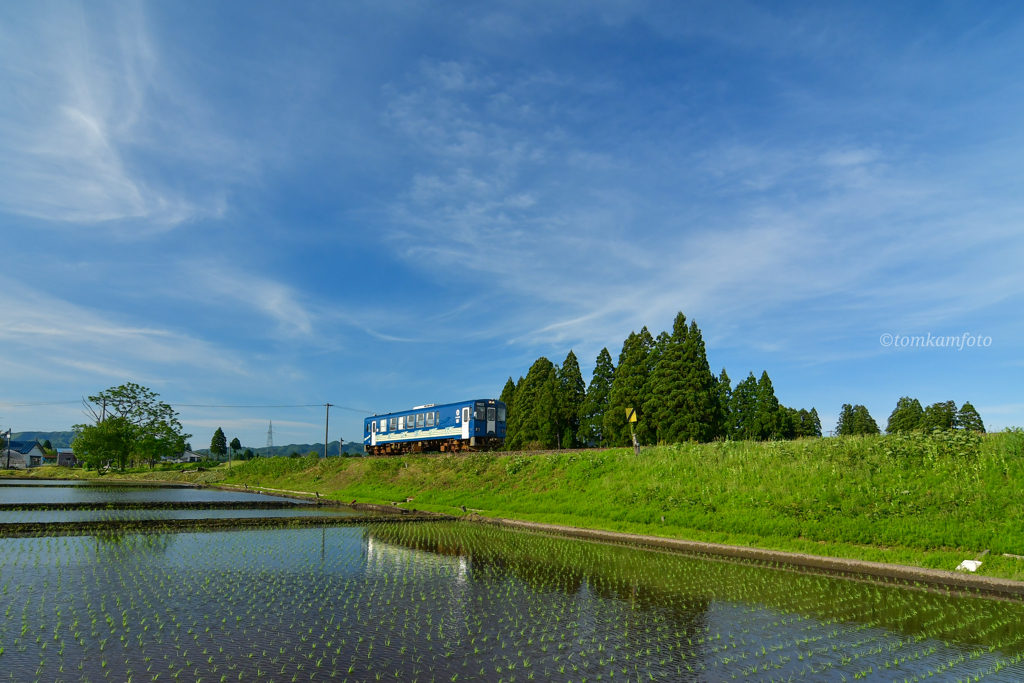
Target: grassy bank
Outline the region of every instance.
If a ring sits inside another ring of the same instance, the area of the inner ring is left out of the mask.
[[[958,432],[948,434],[825,439],[771,443],[723,443],[649,448],[638,457],[625,449],[535,456],[483,454],[465,456],[328,459],[264,459],[243,463],[230,473],[220,472],[224,482],[314,492],[336,500],[385,503],[415,499],[403,507],[459,514],[463,505],[484,515],[793,551],[945,569],[989,549],[980,573],[1024,580],[1024,560],[1003,557],[1002,553],[1024,554],[1024,435],[1005,433],[980,437]]]
[[[134,468],[124,471],[113,471],[101,474],[99,471],[55,466],[46,466],[20,470],[0,470],[0,481],[7,479],[48,479],[87,480],[101,483],[106,480],[126,480],[136,482],[152,481],[197,484],[206,484],[216,482],[223,478],[223,473],[229,472],[229,464],[223,463],[216,467],[199,472],[196,467],[161,466],[151,469],[147,467]]]
[[[1001,556],[1005,553],[1024,555],[1024,433],[1005,433],[982,436],[956,432],[947,434],[823,439],[770,443],[740,442],[646,448],[638,458],[626,449],[538,455],[490,454],[380,458],[264,458],[200,473],[138,472],[128,478],[239,484],[318,493],[334,500],[385,503],[400,501],[403,507],[462,515],[461,506],[484,515],[901,564],[948,570],[988,549],[980,574],[1024,580],[1024,561]]]

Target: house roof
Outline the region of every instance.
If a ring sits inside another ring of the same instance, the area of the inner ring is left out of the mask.
[[[12,440],[9,445],[12,452],[16,452],[24,455],[29,453],[33,448],[38,447],[41,451],[42,448],[37,441],[18,441]]]

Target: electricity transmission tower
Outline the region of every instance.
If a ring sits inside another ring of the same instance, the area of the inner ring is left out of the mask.
[[[272,420],[269,424],[267,438],[266,446],[269,450],[273,448],[273,439]],[[272,455],[272,453],[268,451],[267,456]]]

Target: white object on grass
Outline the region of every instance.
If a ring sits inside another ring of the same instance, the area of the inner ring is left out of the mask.
[[[982,565],[982,562],[977,560],[964,560],[958,565],[956,569],[966,571],[972,572],[976,572],[978,568]]]

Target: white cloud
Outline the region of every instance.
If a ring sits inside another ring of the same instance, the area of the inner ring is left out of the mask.
[[[423,69],[407,90],[395,93],[385,120],[420,153],[405,193],[392,204],[392,247],[412,264],[431,264],[425,271],[474,273],[478,287],[502,291],[502,318],[475,327],[474,334],[495,336],[529,345],[561,345],[608,338],[647,325],[669,324],[678,309],[727,335],[740,324],[753,333],[731,342],[773,353],[790,349],[795,338],[830,340],[864,326],[912,316],[931,321],[951,320],[1018,292],[1024,276],[1006,276],[1006,268],[982,269],[956,242],[1002,246],[1001,262],[1020,249],[1006,229],[1014,223],[1013,210],[977,208],[965,200],[963,168],[981,168],[996,150],[977,148],[958,162],[922,167],[906,147],[856,143],[820,135],[799,141],[691,140],[685,120],[676,129],[648,130],[638,145],[610,141],[597,152],[566,123],[574,114],[573,82],[555,76],[467,77],[483,68],[447,65]],[[462,74],[459,87],[442,87],[437,73]],[[769,341],[755,333],[764,327],[777,327],[780,317],[788,321]],[[562,97],[554,103],[543,89],[556,82]],[[817,315],[794,315],[810,305]],[[863,355],[854,344],[845,355]],[[503,112],[530,112],[523,118]],[[501,113],[489,107],[500,100]]]
[[[0,24],[0,89],[6,93],[0,111],[0,210],[55,222],[76,224],[116,221],[140,221],[150,229],[163,229],[200,215],[217,215],[224,210],[222,192],[197,200],[163,186],[155,175],[144,173],[133,159],[138,151],[152,151],[152,146],[174,148],[176,141],[147,139],[149,129],[154,123],[149,100],[160,78],[156,48],[151,42],[139,4],[108,5],[67,3],[39,3],[31,20]]]
[[[312,335],[315,316],[298,299],[296,292],[291,288],[274,280],[214,263],[196,263],[189,267],[189,280],[197,286],[188,293],[192,296],[208,301],[212,298],[239,303],[270,318],[277,323],[279,330],[287,335]]]
[[[117,316],[59,300],[5,278],[0,283],[0,310],[4,310],[5,324],[0,327],[0,341],[9,357],[20,359],[18,363],[29,377],[36,372],[52,372],[54,363],[92,374],[105,375],[112,380],[127,379],[134,381],[147,374],[167,375],[168,370],[195,368],[210,370],[236,377],[249,374],[242,362],[205,341],[177,331],[123,322]],[[153,373],[152,368],[160,368],[159,373]]]

